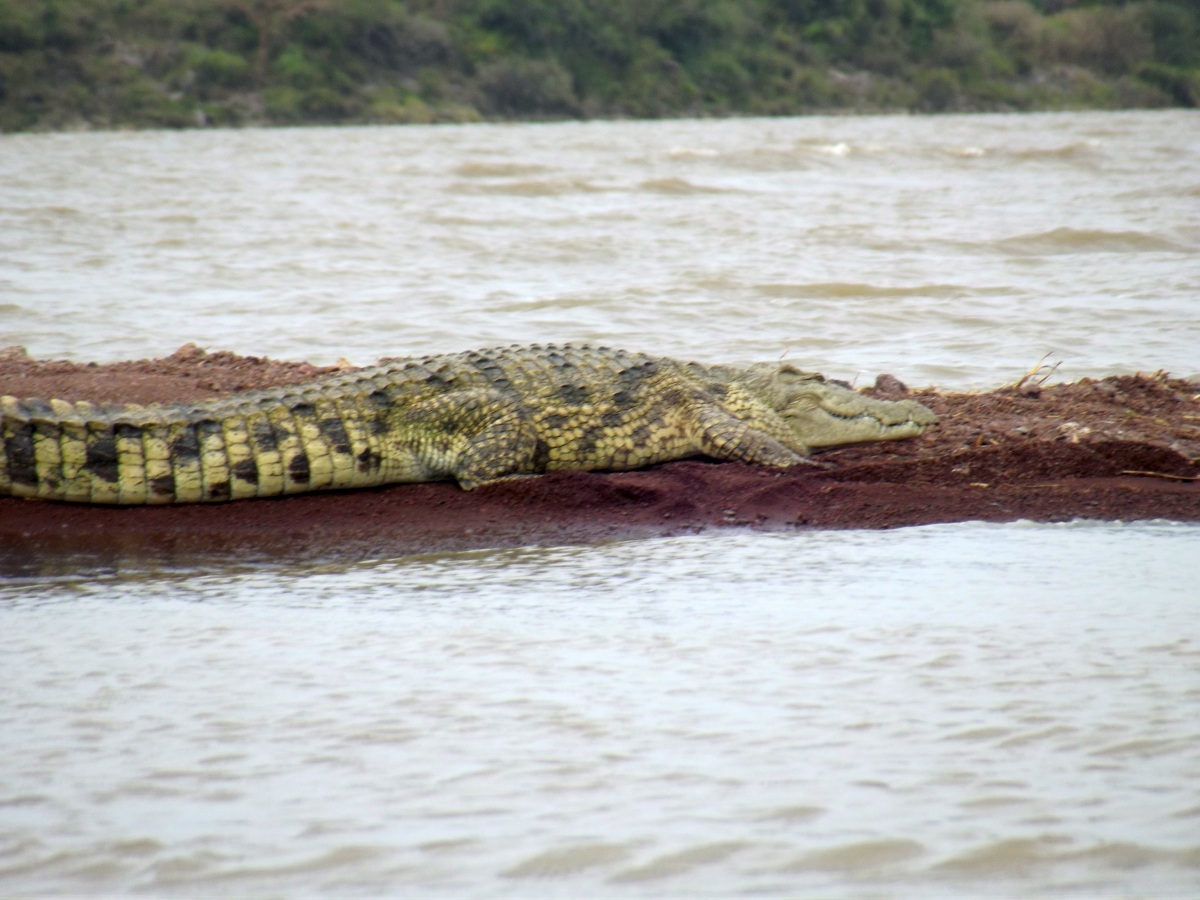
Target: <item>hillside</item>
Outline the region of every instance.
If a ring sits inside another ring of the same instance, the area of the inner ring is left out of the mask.
[[[1060,0],[698,0],[248,0],[0,0],[0,131],[314,123],[385,123],[521,119],[791,114],[839,110],[951,111],[1196,106],[1200,101],[1200,0],[1153,0],[1125,3],[1073,3]]]

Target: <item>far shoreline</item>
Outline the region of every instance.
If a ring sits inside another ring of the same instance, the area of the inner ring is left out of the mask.
[[[705,123],[793,120],[896,118],[941,120],[1014,116],[1023,118],[1060,117],[1093,114],[1110,116],[1191,113],[1187,107],[1124,107],[1115,109],[1082,106],[1067,108],[1027,109],[970,109],[941,112],[918,111],[900,107],[891,109],[835,109],[796,113],[687,115],[646,118],[623,116],[530,119],[482,118],[465,121],[408,122],[358,121],[336,122],[255,122],[175,126],[151,124],[108,125],[83,122],[59,128],[0,132],[0,140],[34,136],[165,134],[200,134],[270,132],[284,132],[294,130],[331,130],[340,131],[385,129],[389,128],[447,130],[494,126],[586,126],[610,124]]]

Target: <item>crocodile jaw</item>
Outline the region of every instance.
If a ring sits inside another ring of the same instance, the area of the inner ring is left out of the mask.
[[[789,363],[773,365],[769,373],[760,368],[756,375],[765,376],[775,408],[794,434],[797,443],[809,449],[834,447],[876,441],[905,439],[918,436],[937,423],[937,417],[931,410],[913,400],[878,400],[825,381],[819,374],[802,371]]]
[[[929,409],[911,400],[889,401],[875,401],[870,398],[860,398],[873,404],[856,410],[823,397],[820,403],[802,409],[798,403],[782,416],[804,444],[810,448],[826,448],[868,442],[905,439],[919,436],[936,423],[936,417]]]

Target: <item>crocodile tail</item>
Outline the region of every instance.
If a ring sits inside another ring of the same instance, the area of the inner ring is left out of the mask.
[[[211,502],[330,489],[364,487],[382,483],[387,397],[368,384],[366,392],[358,385],[313,386],[236,396],[226,399],[162,406],[102,406],[89,403],[0,397],[0,494],[73,502],[130,505]]]

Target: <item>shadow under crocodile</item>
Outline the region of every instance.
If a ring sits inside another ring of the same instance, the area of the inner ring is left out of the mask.
[[[450,484],[420,484],[219,504],[160,507],[97,507],[8,499],[0,500],[0,575],[43,572],[48,557],[84,554],[97,558],[151,558],[167,562],[212,557],[378,558],[482,548],[570,544],[694,533],[715,528],[778,530],[829,528],[886,528],[958,521],[1063,521],[1074,518],[1121,520],[1157,518],[1200,522],[1200,486],[1188,481],[1120,473],[1144,470],[1190,477],[1188,462],[1170,450],[1110,441],[1104,445],[1040,444],[1018,449],[980,448],[945,459],[863,462],[833,470],[775,471],[738,464],[684,461],[628,473],[565,472],[515,480],[465,492]]]

